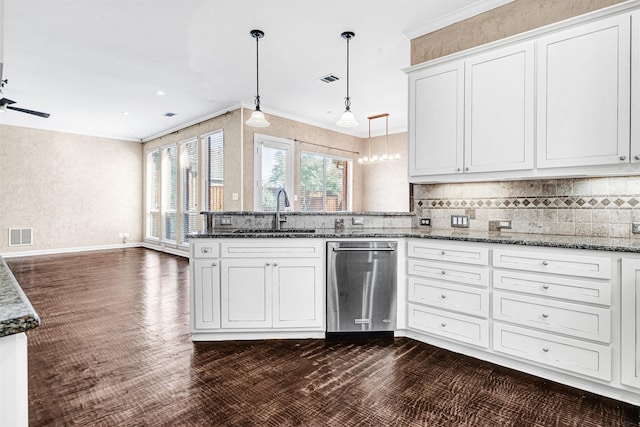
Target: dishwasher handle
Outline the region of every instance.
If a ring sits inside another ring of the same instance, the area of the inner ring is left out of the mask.
[[[395,248],[391,247],[375,248],[338,248],[334,247],[331,249],[335,252],[391,252],[395,251]]]

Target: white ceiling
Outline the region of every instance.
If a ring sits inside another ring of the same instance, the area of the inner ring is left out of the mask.
[[[402,69],[410,65],[410,38],[505,3],[510,0],[327,0],[320,2],[293,0],[239,0],[6,0],[4,6],[4,78],[8,79],[3,96],[17,102],[14,106],[52,113],[48,119],[11,111],[0,115],[0,124],[5,124],[132,140],[144,140],[164,132],[241,105],[252,107],[255,93],[255,41],[248,32],[255,28],[263,30],[266,36],[260,40],[260,92],[263,111],[358,136],[367,136],[367,116],[388,112],[390,133],[407,131],[407,78]],[[350,91],[352,109],[361,125],[353,129],[338,128],[335,124],[343,110],[346,91],[346,42],[339,35],[348,29],[357,35],[350,41]],[[343,79],[328,85],[318,79],[330,72]],[[162,116],[168,111],[178,114],[170,118]]]

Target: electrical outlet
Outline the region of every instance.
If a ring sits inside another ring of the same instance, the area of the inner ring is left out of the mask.
[[[496,227],[498,230],[503,229],[512,229],[512,224],[511,220],[498,220],[496,226]]]
[[[458,228],[469,228],[470,224],[470,220],[469,215],[451,215],[451,227]]]
[[[640,222],[633,222],[632,225],[632,233],[635,234],[640,234]]]
[[[420,218],[420,225],[423,226],[431,226],[431,219],[429,218]]]
[[[220,225],[232,225],[232,218],[230,217],[221,217],[220,220]]]
[[[364,223],[364,218],[362,217],[353,217],[352,220],[352,225],[363,225]]]

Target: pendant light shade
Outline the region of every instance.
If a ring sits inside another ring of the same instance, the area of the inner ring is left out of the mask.
[[[265,127],[269,126],[269,122],[265,118],[265,117],[260,108],[259,83],[259,39],[264,37],[264,32],[260,30],[252,30],[250,33],[252,37],[256,39],[256,86],[255,107],[255,111],[251,115],[251,117],[245,123],[250,126],[255,127]]]
[[[341,37],[347,41],[347,77],[346,81],[347,87],[347,92],[345,100],[345,110],[336,125],[340,127],[354,127],[358,126],[358,122],[354,119],[356,118],[350,109],[351,100],[349,94],[349,45],[350,39],[356,35],[353,32],[347,31],[341,34]]]

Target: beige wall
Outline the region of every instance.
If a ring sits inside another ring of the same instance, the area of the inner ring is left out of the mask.
[[[0,125],[0,253],[6,253],[120,244],[119,232],[130,233],[129,241],[138,243],[141,239],[142,209],[142,152],[140,143],[9,126]],[[8,247],[8,228],[34,228],[34,246]]]
[[[389,135],[389,154],[400,153],[400,160],[371,164],[362,166],[363,170],[363,195],[364,199],[363,210],[367,211],[396,212],[406,212],[410,210],[409,199],[408,166],[407,156],[408,144],[408,132]],[[386,136],[380,136],[371,139],[371,155],[378,154],[385,151]],[[368,154],[368,148],[365,141],[365,153]]]
[[[255,128],[248,126],[243,122],[244,145],[244,210],[253,210],[253,149],[254,133],[293,140],[297,140],[358,152],[362,151],[363,139],[276,116],[265,114],[270,126],[263,128]],[[357,164],[358,155],[302,143],[295,143],[294,160],[294,171],[300,171],[300,155],[301,151],[311,152],[352,159],[354,164],[353,181],[352,207],[354,211],[360,211],[364,209],[363,184],[364,179],[363,168]],[[300,187],[299,174],[296,172],[294,185],[296,189]],[[245,119],[250,116],[251,110],[244,109]],[[295,209],[299,208],[297,203]]]
[[[626,0],[516,0],[503,6],[417,38],[411,41],[411,64],[413,65],[517,34],[612,5]]]

